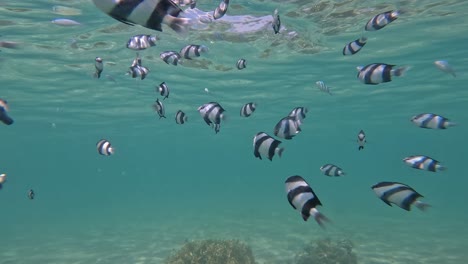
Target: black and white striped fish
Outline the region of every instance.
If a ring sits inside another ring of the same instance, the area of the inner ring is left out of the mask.
[[[421,113],[411,118],[411,122],[412,122],[419,127],[423,128],[432,129],[446,129],[449,127],[454,126],[457,124],[453,122],[452,122],[448,119],[442,116],[436,114],[430,113]]]
[[[322,90],[320,91],[330,94],[328,95],[332,95],[332,94],[330,90],[331,87],[327,86],[323,81],[317,81],[316,84],[319,90]]]
[[[3,173],[4,174],[0,174],[0,189],[2,189],[3,185],[6,181],[7,179],[7,175]]]
[[[238,70],[242,70],[242,69],[246,68],[246,60],[244,59],[239,59],[236,64],[236,66]]]
[[[159,39],[157,36],[153,36],[144,34],[139,34],[141,35],[136,35],[130,38],[127,43],[126,47],[133,50],[143,50],[156,45],[156,43]]]
[[[138,24],[144,27],[159,31],[162,31],[162,24],[166,24],[176,32],[182,32],[186,30],[190,23],[190,19],[186,18],[180,18],[178,17],[182,10],[178,5],[171,0],[93,0],[94,4],[103,12],[115,19],[123,23],[130,25]]]
[[[1,99],[0,97],[0,121],[7,125],[10,125],[14,123],[14,120],[8,115],[9,108],[7,100]]]
[[[343,55],[353,55],[357,53],[364,47],[367,42],[367,38],[363,36],[364,37],[362,37],[351,42],[344,46],[343,51],[342,50]]]
[[[249,117],[256,109],[256,104],[252,102],[248,103],[245,103],[247,104],[243,105],[240,111],[240,116],[245,117]]]
[[[184,124],[188,119],[187,115],[182,111],[180,110],[178,110],[175,116],[176,123],[179,124]]]
[[[95,60],[95,70],[94,77],[96,78],[100,78],[101,74],[103,71],[103,62],[102,58],[98,57],[96,57]]]
[[[149,73],[149,69],[144,66],[142,66],[142,62],[141,58],[137,52],[136,58],[133,61],[131,67],[130,65],[129,70],[127,73],[133,78],[137,78],[139,75],[141,79],[141,80],[145,79],[148,73]]]
[[[302,125],[303,119],[305,119],[308,111],[309,110],[305,107],[295,107],[287,116],[294,117],[299,126]]]
[[[388,205],[391,206],[394,204],[405,210],[410,211],[412,205],[423,211],[427,209],[430,205],[422,202],[417,199],[424,197],[409,186],[405,184],[397,182],[379,182],[371,187],[377,196],[379,198]]]
[[[200,57],[201,55],[201,53],[208,52],[208,48],[206,46],[202,45],[190,44],[181,49],[180,53],[179,54],[184,58],[189,60],[195,57]]]
[[[274,31],[275,34],[278,34],[280,30],[281,26],[280,15],[279,17],[278,11],[279,10],[275,9],[273,15],[272,27]]]
[[[392,76],[403,76],[405,72],[410,68],[408,67],[394,67],[397,65],[393,65],[381,63],[375,63],[364,66],[358,66],[357,68],[358,72],[357,77],[365,84],[375,85],[378,84],[392,81]]]
[[[97,142],[97,150],[99,154],[107,156],[114,154],[114,149],[109,141],[105,139],[102,139]]]
[[[222,120],[225,120],[225,113],[224,115],[225,110],[226,109],[222,108],[220,104],[216,102],[210,102],[200,106],[198,109],[199,112],[202,117],[207,124],[208,125],[214,127],[216,133],[220,132],[220,125]]]
[[[161,120],[161,118],[166,118],[165,115],[165,108],[163,103],[157,98],[157,99],[153,105],[154,110],[157,112]]]
[[[33,189],[30,189],[27,194],[28,198],[31,200],[33,200],[35,196],[35,193]]]
[[[158,91],[160,95],[163,96],[163,100],[164,100],[169,97],[170,91],[170,90],[166,83],[164,82],[162,82],[157,88],[157,93]]]
[[[357,136],[357,140],[358,144],[359,145],[358,150],[362,150],[363,149],[366,142],[366,136],[363,130],[360,130],[360,131]]]
[[[229,4],[229,0],[221,0],[220,4],[218,6],[214,11],[213,13],[213,17],[214,19],[218,19],[222,17],[226,14]]]
[[[160,52],[160,57],[165,63],[170,64],[177,66],[180,59],[181,59],[181,55],[178,52],[174,51],[166,51],[161,53]]]
[[[266,156],[271,162],[273,158],[276,153],[280,158],[282,155],[283,150],[284,152],[284,148],[278,146],[282,143],[282,142],[270,136],[264,132],[258,132],[254,137],[253,142],[254,156],[259,159],[262,160],[262,156]]]
[[[317,210],[316,206],[322,206],[321,202],[310,186],[302,177],[298,175],[294,175],[287,178],[285,182],[287,197],[289,203],[292,207],[300,212],[302,217],[304,221],[308,220],[311,215],[319,225],[324,228],[325,222],[331,222],[327,217]]]
[[[295,117],[288,116],[283,118],[278,122],[274,128],[274,134],[275,136],[289,140],[291,139],[299,133],[301,132],[300,126],[297,122]]]
[[[403,163],[404,162],[409,166],[416,169],[424,170],[434,172],[446,170],[446,167],[442,166],[439,161],[435,160],[430,157],[422,155],[416,155],[414,156],[410,156],[403,159]]]
[[[368,31],[374,31],[382,29],[384,27],[390,23],[397,19],[401,12],[397,10],[395,11],[389,11],[381,13],[375,16],[368,21],[365,26],[365,30]]]
[[[339,167],[335,165],[331,164],[326,164],[322,166],[321,165],[320,169],[324,175],[329,176],[341,176],[345,175],[345,172]]]

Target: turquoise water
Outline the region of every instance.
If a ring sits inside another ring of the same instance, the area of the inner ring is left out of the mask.
[[[225,34],[222,28],[194,31],[180,36],[165,26],[163,33],[119,23],[98,10],[91,1],[37,1],[0,2],[0,41],[17,41],[17,49],[0,48],[1,98],[8,100],[14,125],[1,127],[1,172],[9,176],[0,193],[0,263],[160,263],[186,241],[213,238],[242,240],[251,246],[258,263],[289,264],[308,241],[327,237],[351,239],[360,263],[466,263],[468,240],[465,169],[467,122],[467,22],[468,2],[459,0],[436,2],[427,0],[409,1],[232,1],[227,14],[265,16],[278,7],[284,27],[299,34],[295,39],[269,31],[248,35]],[[252,147],[253,136],[262,130],[272,135],[274,125],[297,105],[309,108],[301,133],[292,140],[283,140],[284,154],[272,161],[255,159]],[[323,203],[319,210],[333,221],[324,231],[311,219],[305,223],[287,202],[284,186],[285,178],[297,174],[305,178]],[[415,209],[409,212],[384,205],[369,188],[379,181],[400,181],[416,189],[432,207],[426,213]],[[406,75],[376,86],[362,84],[356,77],[356,66],[376,62],[412,66]],[[400,7],[407,12],[382,30],[365,33],[369,41],[358,54],[344,57],[341,53],[343,45],[364,35],[363,26],[374,14]],[[150,73],[144,81],[124,75],[136,54],[125,47],[127,40],[135,34],[155,34],[161,37],[158,46],[139,52]],[[195,62],[174,66],[165,64],[158,56],[164,50],[178,50],[190,43],[207,45],[210,50]],[[226,109],[227,118],[218,134],[205,124],[197,111],[198,106],[216,100]],[[429,130],[418,128],[409,121],[413,115],[430,111],[445,116],[459,124],[446,130]],[[401,162],[404,157],[418,154],[432,156],[449,168],[445,171],[434,173],[412,169]],[[167,119],[159,119],[151,106],[156,99],[155,87],[164,80],[172,90],[165,102]],[[325,177],[318,168],[327,162],[339,165],[348,175],[336,178]],[[102,138],[108,139],[115,148],[115,156],[98,156],[95,143]],[[432,63],[436,60],[448,60],[458,73],[456,78],[437,69]],[[257,102],[257,111],[249,118],[239,117],[240,106],[251,101]],[[105,64],[102,79],[92,78],[95,56],[103,57]],[[51,12],[54,5],[78,8],[82,14],[64,15]],[[81,22],[80,26],[66,27],[50,23],[54,18],[68,18]],[[357,151],[356,135],[362,129],[366,132],[368,143],[363,151]],[[186,124],[177,126],[173,117],[180,108],[189,116]],[[321,92],[314,84],[321,79],[331,87],[334,96]],[[219,2],[198,0],[198,8],[208,11],[215,8]],[[234,66],[239,58],[247,59],[247,68],[239,72]],[[37,193],[33,201],[26,197],[30,187]]]

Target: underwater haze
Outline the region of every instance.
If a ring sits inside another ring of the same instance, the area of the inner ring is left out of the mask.
[[[0,124],[1,147],[0,171],[9,177],[0,190],[0,264],[162,263],[188,241],[237,239],[250,246],[258,264],[296,264],[296,257],[309,242],[327,238],[351,241],[359,264],[462,264],[468,262],[468,227],[466,158],[468,126],[468,64],[467,51],[468,1],[458,0],[437,1],[425,0],[390,1],[370,0],[327,1],[231,0],[224,23],[215,23],[179,34],[164,24],[162,32],[119,22],[98,9],[91,0],[51,0],[0,1],[0,98],[8,101],[12,125]],[[317,209],[332,221],[321,228],[312,217],[307,221],[289,204],[285,189],[285,179],[298,174],[307,181],[322,203]],[[371,189],[374,184],[385,181],[405,183],[423,195],[419,200],[432,205],[424,212],[413,206],[411,211],[385,204]],[[410,67],[404,75],[377,85],[364,84],[357,77],[357,66],[379,63]],[[250,32],[229,28],[229,16],[271,16],[276,8],[281,18],[282,28],[277,35],[270,26],[262,30]],[[145,79],[133,78],[127,73],[137,52],[126,47],[127,40],[138,34],[156,35],[160,38],[154,46],[138,52],[149,72]],[[299,132],[291,141],[273,135],[275,125],[294,108],[303,106],[309,109]],[[283,155],[261,160],[254,156],[253,139],[258,132],[265,132],[282,141]],[[166,64],[160,57],[161,51],[178,50],[189,44],[205,45],[210,50],[194,60],[184,60],[177,65]],[[219,133],[205,123],[197,109],[207,102],[218,102],[226,111]],[[447,129],[425,129],[412,124],[411,117],[423,113],[436,113],[457,124]],[[414,169],[404,163],[403,158],[413,155],[426,155],[439,161],[448,169],[436,172]],[[367,21],[380,12],[402,10],[397,20],[376,31],[363,31]],[[343,56],[343,46],[361,37],[367,37],[367,44],[355,55]],[[328,163],[338,165],[347,174],[337,177],[325,176],[318,168]],[[95,144],[101,139],[107,139],[116,150],[112,156],[99,155]],[[197,0],[197,8],[210,13],[220,1]],[[254,101],[258,107],[250,117],[240,117],[241,106]],[[439,60],[447,61],[456,72],[456,77],[437,68],[433,62]],[[160,118],[152,106],[158,97],[164,104],[167,118]],[[170,95],[165,100],[155,89],[163,81],[170,87]],[[100,78],[94,78],[96,56],[104,60],[104,68]],[[360,130],[365,131],[367,142],[363,150],[358,150],[357,136]],[[183,125],[174,122],[177,110],[183,110],[189,118]],[[322,81],[330,87],[331,95],[317,88],[316,81]],[[79,25],[52,23],[56,19],[71,19]],[[235,64],[242,58],[246,60],[246,69],[238,70]],[[27,198],[30,188],[36,193],[34,199]]]

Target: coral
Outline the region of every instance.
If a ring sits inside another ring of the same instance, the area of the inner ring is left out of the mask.
[[[346,239],[334,241],[328,238],[312,242],[305,246],[304,251],[296,255],[295,260],[295,264],[357,264],[357,259],[356,254],[352,252],[353,248],[352,242]]]
[[[213,240],[190,241],[183,245],[181,249],[180,249],[170,256],[169,256],[165,262],[167,264],[242,264],[255,264],[254,257],[251,248],[244,243],[238,240]]]

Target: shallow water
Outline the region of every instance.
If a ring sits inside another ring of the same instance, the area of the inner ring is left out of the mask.
[[[468,5],[467,1],[313,1],[232,1],[227,15],[267,16],[277,7],[284,27],[299,34],[293,39],[282,33],[275,36],[271,30],[251,35],[226,34],[221,27],[178,35],[165,26],[162,33],[119,23],[98,10],[91,1],[50,1],[0,2],[0,41],[18,42],[17,49],[0,48],[1,97],[8,101],[15,124],[1,127],[2,144],[0,173],[7,173],[8,180],[0,191],[0,263],[160,263],[186,241],[213,238],[242,240],[251,246],[258,263],[290,263],[308,241],[327,237],[352,240],[359,263],[465,263],[468,256],[466,193],[467,180],[464,174],[468,92],[465,87],[467,79],[466,32]],[[252,138],[259,130],[272,134],[274,125],[295,106],[306,106],[309,110],[300,134],[291,140],[283,140],[284,154],[272,161],[256,159],[252,152]],[[296,174],[304,176],[324,205],[318,209],[333,221],[324,231],[311,219],[305,223],[287,202],[284,186],[285,178]],[[433,205],[427,212],[389,207],[377,198],[370,187],[380,181],[398,181],[408,184],[425,196],[421,200]],[[356,67],[375,62],[412,66],[406,75],[376,86],[362,84],[356,77]],[[157,46],[140,52],[144,64],[151,71],[144,81],[125,75],[136,53],[125,47],[127,40],[135,34],[157,34],[161,39]],[[180,49],[190,43],[208,45],[209,52],[194,60],[177,66],[167,65],[158,57],[161,51]],[[227,117],[218,134],[205,124],[197,111],[198,106],[216,100],[226,109]],[[416,127],[409,121],[412,116],[425,112],[433,112],[449,118],[459,125],[445,130],[429,130]],[[412,169],[402,162],[403,157],[422,154],[440,160],[449,170],[435,173]],[[363,26],[373,15],[396,8],[406,11],[395,21],[378,32],[363,32]],[[167,119],[160,119],[150,106],[159,97],[154,88],[164,80],[172,90],[165,102]],[[342,56],[342,47],[363,34],[369,38],[366,46],[354,56]],[[347,176],[332,178],[322,175],[318,167],[331,162],[343,168]],[[109,157],[98,155],[95,143],[102,138],[108,139],[117,150]],[[436,60],[448,60],[458,73],[456,78],[437,69],[432,63]],[[238,116],[241,106],[250,101],[257,102],[257,110],[249,119]],[[99,80],[92,77],[96,55],[105,61],[103,76]],[[50,23],[56,17],[77,20],[82,25],[66,27]],[[368,143],[362,151],[357,150],[356,135],[362,129],[366,132]],[[81,10],[68,16],[52,12],[56,4]],[[177,126],[173,117],[179,108],[189,117],[187,124]],[[198,0],[200,10],[214,9],[219,2]],[[314,85],[320,79],[331,87],[332,96],[321,91]],[[235,64],[239,58],[247,59],[247,69],[237,71]],[[37,193],[33,201],[26,197],[30,187]]]

